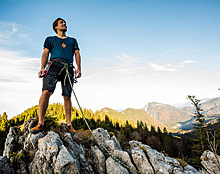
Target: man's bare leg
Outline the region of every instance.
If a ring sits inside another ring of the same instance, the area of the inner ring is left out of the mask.
[[[71,125],[71,114],[72,106],[71,97],[65,96],[63,96],[64,100],[64,108],[66,116],[67,125]]]
[[[49,90],[44,90],[42,93],[42,94],[39,101],[39,124],[40,122],[43,126],[44,124],[44,120],[47,109],[49,103],[49,99],[52,94],[52,92],[47,91]]]

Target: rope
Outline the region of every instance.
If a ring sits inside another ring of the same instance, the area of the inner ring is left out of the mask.
[[[136,169],[129,166],[121,161],[116,157],[106,148],[105,144],[98,139],[92,131],[84,115],[81,107],[78,100],[76,95],[73,89],[73,85],[72,85],[68,69],[68,65],[69,64],[65,63],[63,69],[62,68],[61,73],[65,67],[66,73],[64,80],[64,85],[66,85],[66,78],[68,77],[69,82],[71,86],[72,90],[73,93],[77,103],[83,116],[85,122],[92,135],[97,142],[109,155],[114,160],[119,163],[123,166],[130,170],[131,170],[137,173],[144,174],[138,170],[136,170]]]

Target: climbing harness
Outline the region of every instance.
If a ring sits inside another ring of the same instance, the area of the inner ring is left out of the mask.
[[[102,148],[103,146],[103,149],[110,155],[113,160],[119,163],[126,168],[133,171],[137,173],[144,174],[138,170],[127,165],[121,161],[116,157],[106,148],[105,144],[98,139],[92,131],[84,115],[81,107],[78,100],[76,95],[73,89],[73,88],[70,77],[68,69],[68,65],[69,64],[61,62],[64,66],[61,70],[60,75],[61,73],[65,68],[66,74],[64,80],[64,86],[66,83],[66,79],[67,77],[71,86],[72,90],[73,93],[77,103],[83,116],[85,122],[93,137]]]

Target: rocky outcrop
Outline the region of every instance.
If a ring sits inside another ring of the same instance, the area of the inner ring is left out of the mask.
[[[155,150],[154,150],[149,146],[137,141],[130,141],[129,143],[131,147],[132,156],[136,165],[138,166],[138,169],[144,173],[151,174],[151,173],[162,174],[168,174],[172,173],[179,174],[199,174],[202,173],[196,170],[196,169],[189,165],[182,167],[178,161],[176,159],[168,157],[165,157],[164,154],[160,153]]]
[[[115,161],[110,157],[106,160],[106,164],[107,172],[109,174],[114,174],[118,173],[123,174],[129,174],[128,170],[119,163]]]
[[[14,172],[10,165],[8,158],[5,156],[0,156],[0,174],[13,174]]]
[[[213,152],[209,151],[204,151],[200,159],[201,159],[201,163],[204,167],[206,169],[202,171],[205,173],[210,174],[220,174],[220,156],[214,154]]]
[[[52,131],[45,133],[39,133],[34,135],[30,134],[30,121],[24,124],[24,128],[22,132],[18,127],[11,127],[5,143],[4,157],[0,157],[0,173],[18,173],[23,174],[27,173],[34,174],[63,174],[67,173],[80,174],[132,174],[139,172],[146,174],[190,174],[211,173],[219,170],[215,156],[209,151],[203,153],[202,159],[202,165],[206,168],[202,171],[198,171],[190,165],[183,166],[174,158],[167,157],[153,149],[149,146],[137,141],[129,141],[129,148],[127,151],[123,151],[120,144],[115,136],[110,136],[107,130],[100,128],[93,130],[93,134],[94,136],[90,147],[89,143],[85,146],[80,143],[68,133],[60,133]]]
[[[20,128],[18,127],[11,127],[7,136],[5,143],[4,151],[3,152],[3,156],[7,156],[8,159],[10,156],[10,154],[12,154],[16,147],[16,146],[20,145],[18,143],[19,138],[21,134]]]
[[[64,172],[73,173],[80,173],[80,169],[78,160],[73,157],[68,151],[66,147],[64,146],[62,140],[61,142],[60,136],[56,133],[51,131],[44,137],[39,139],[38,144],[38,149],[33,160],[30,165],[29,168],[30,173],[66,173]]]
[[[95,171],[95,173],[100,174],[104,174],[106,169],[105,164],[105,157],[101,150],[95,145],[96,146],[91,146],[91,152],[92,160],[94,164],[93,164]]]

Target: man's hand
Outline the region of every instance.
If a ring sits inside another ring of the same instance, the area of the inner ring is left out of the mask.
[[[75,50],[74,54],[75,52],[75,58],[77,66],[76,73],[75,71],[76,75],[76,78],[80,78],[82,74],[81,73],[81,59],[80,55],[79,50]]]
[[[40,78],[44,76],[44,69],[41,69],[38,73],[38,77]]]
[[[77,68],[75,74],[76,72],[76,78],[80,78],[82,74],[81,71],[82,70]]]

